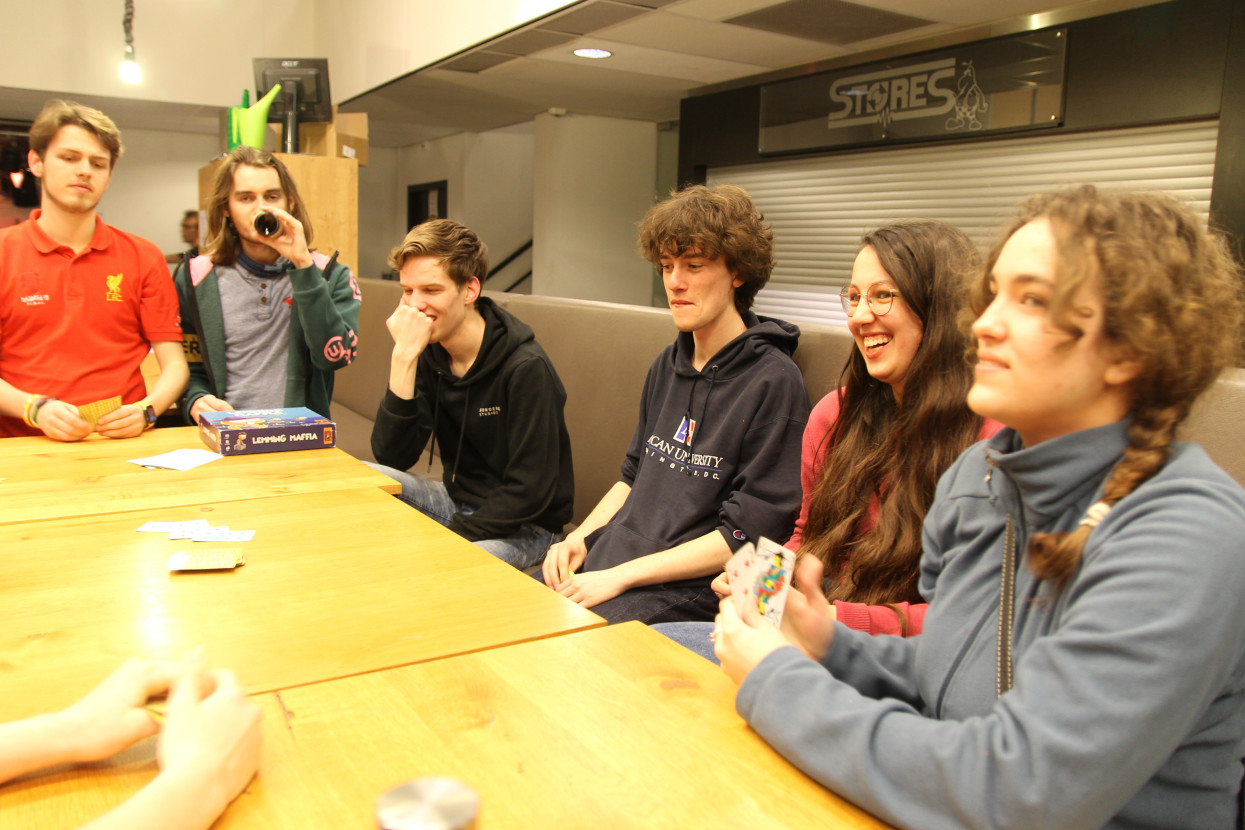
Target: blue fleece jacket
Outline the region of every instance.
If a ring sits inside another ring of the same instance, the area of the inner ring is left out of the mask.
[[[745,678],[737,697],[738,712],[772,745],[823,784],[900,828],[1234,828],[1245,730],[1245,617],[1238,608],[1245,589],[1245,492],[1196,445],[1178,443],[1161,471],[1114,506],[1088,539],[1079,569],[1064,591],[1034,577],[1022,555],[1032,533],[1071,530],[1099,496],[1107,475],[1127,444],[1123,422],[1024,447],[1010,428],[968,450],[943,477],[926,523],[921,590],[931,603],[922,636],[910,639],[862,634],[837,624],[833,645],[820,666],[788,646],[768,656]],[[1009,514],[1018,529],[1013,688],[996,698],[998,615],[1004,525]]]

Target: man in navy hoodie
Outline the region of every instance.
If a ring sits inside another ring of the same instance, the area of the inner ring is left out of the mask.
[[[536,565],[572,516],[574,489],[570,445],[563,415],[566,393],[555,370],[528,326],[481,294],[481,282],[488,274],[487,248],[473,231],[449,219],[434,219],[414,227],[390,256],[390,266],[399,271],[404,296],[386,323],[394,342],[389,384],[378,410],[371,439],[377,468],[402,483],[402,500],[519,569]],[[442,483],[404,472],[416,462],[431,437],[440,454],[444,470]]]
[[[799,472],[802,433],[811,407],[801,374],[791,358],[800,332],[794,325],[757,316],[748,309],[773,269],[773,233],[744,190],[726,185],[709,188],[695,185],[648,210],[641,225],[640,246],[645,258],[659,266],[679,336],[650,367],[642,395],[639,422],[617,482],[578,528],[548,550],[543,567],[544,583],[612,622],[637,619],[648,623],[714,619],[718,602],[709,584],[739,545],[762,536],[781,541],[790,535],[801,499]]]

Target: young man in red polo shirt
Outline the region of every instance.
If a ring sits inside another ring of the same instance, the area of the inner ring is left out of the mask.
[[[0,231],[0,437],[43,434],[60,441],[78,441],[94,431],[111,438],[135,437],[154,424],[156,417],[175,401],[187,381],[188,369],[182,352],[177,298],[163,255],[153,243],[106,225],[95,212],[123,148],[116,125],[100,111],[65,101],[50,101],[31,126],[28,165],[41,182],[41,206],[26,222]],[[124,405],[92,422],[81,416],[77,407],[118,396]],[[161,370],[149,396],[139,367],[150,349],[154,351]]]

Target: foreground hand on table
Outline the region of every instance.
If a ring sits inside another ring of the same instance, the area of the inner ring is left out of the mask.
[[[261,739],[259,707],[248,700],[234,675],[226,670],[206,673],[190,672],[175,681],[167,706],[157,754],[162,775],[180,778],[182,784],[197,790],[201,806],[215,817],[243,790],[258,768]]]
[[[145,738],[160,733],[157,751],[160,773],[132,798],[89,824],[91,830],[147,830],[202,830],[208,827],[253,776],[259,765],[260,708],[246,698],[231,672],[204,673],[199,667],[130,659],[84,697],[62,711],[0,725],[0,781],[62,763],[78,763],[102,760]],[[145,707],[150,699],[168,694],[163,729]]]
[[[167,694],[174,680],[183,669],[179,664],[131,659],[127,661],[80,700],[60,712],[49,716],[48,750],[54,756],[48,759],[50,763],[96,761],[109,757],[134,743],[157,733],[160,727],[144,707],[149,699]]]

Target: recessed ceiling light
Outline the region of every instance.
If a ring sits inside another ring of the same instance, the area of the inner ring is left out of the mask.
[[[612,57],[612,52],[603,49],[593,48],[582,48],[572,51],[577,56],[589,59],[602,59]]]

